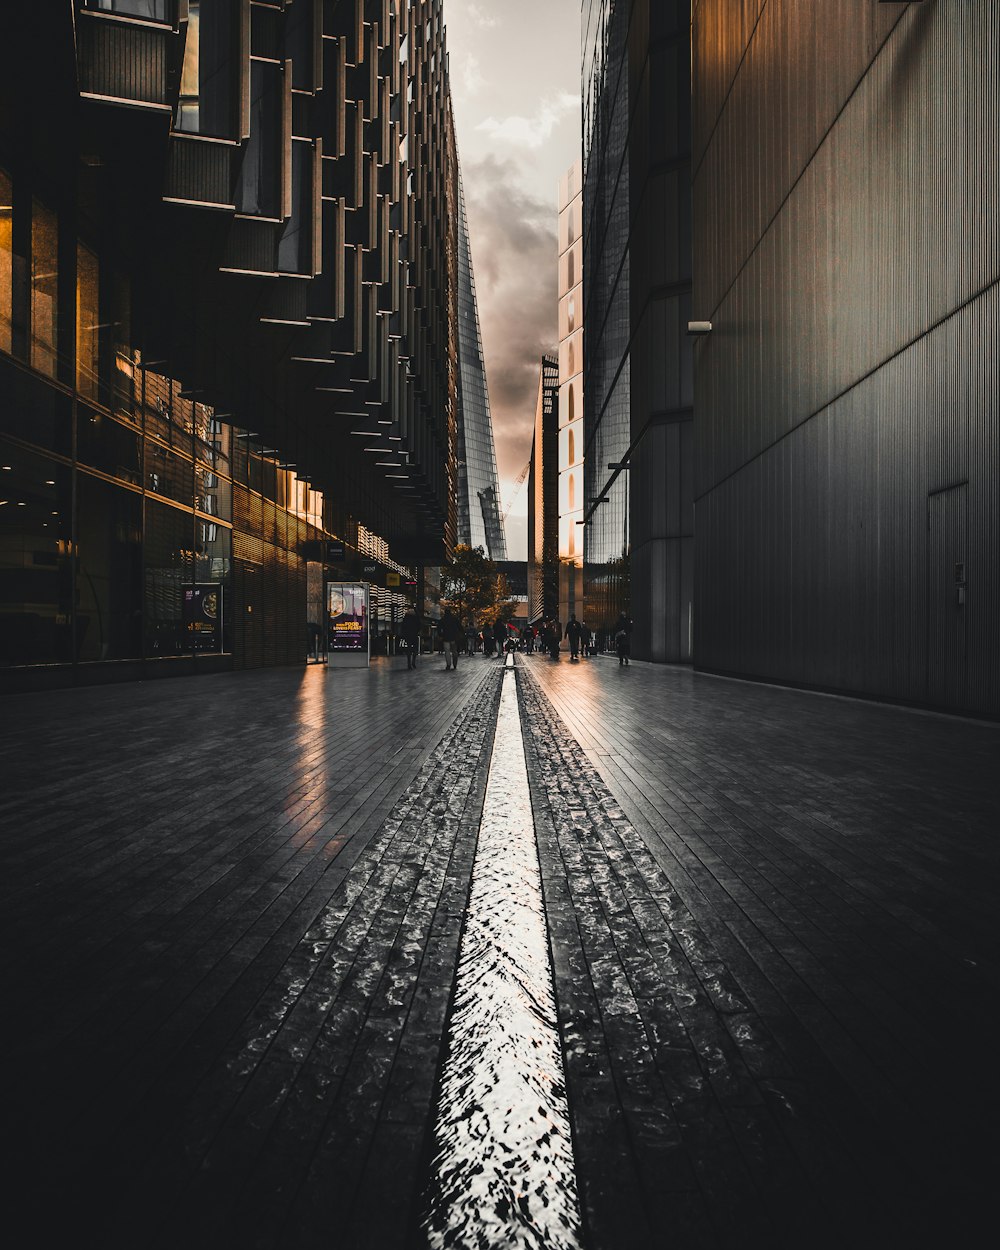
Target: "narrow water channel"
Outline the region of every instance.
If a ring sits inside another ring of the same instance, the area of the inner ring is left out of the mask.
[[[430,1250],[522,1250],[580,1250],[580,1218],[537,853],[514,670],[510,666],[504,675],[495,740],[457,974],[457,987],[435,1130],[436,1144],[426,1225]]]

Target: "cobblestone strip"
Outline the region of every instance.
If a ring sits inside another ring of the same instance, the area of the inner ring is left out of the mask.
[[[545,893],[580,1192],[592,1250],[628,1250],[662,1244],[674,1247],[835,1246],[835,1212],[822,1210],[823,1196],[850,1185],[856,1210],[860,1174],[843,1164],[844,1152],[826,1148],[838,1132],[819,1107],[810,1106],[792,1066],[725,961],[678,894],[525,666],[518,673],[526,723],[525,739]]]
[[[170,1193],[191,1246],[294,1247],[392,1247],[405,1245],[418,1219],[424,1156],[492,743],[502,672],[492,667],[387,819],[306,931],[276,966],[255,969],[256,990],[241,1023],[214,1059],[178,1119],[179,1129],[149,1159],[122,1224],[150,1209],[155,1196]],[[162,1245],[175,1244],[178,1227],[164,1232]]]

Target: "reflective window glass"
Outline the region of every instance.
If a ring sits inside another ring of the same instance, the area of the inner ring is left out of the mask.
[[[140,495],[84,473],[78,473],[76,600],[76,627],[77,659],[82,662],[139,658],[142,653],[141,597],[142,559],[142,501]]]
[[[0,665],[14,665],[67,662],[72,660],[71,510],[72,486],[70,467],[10,444],[0,443]]]
[[[85,7],[162,22],[171,21],[171,10],[176,0],[86,0]]]
[[[57,368],[58,292],[58,227],[56,213],[36,199],[32,203],[31,266],[31,365],[51,377],[56,377]]]
[[[0,169],[0,350],[12,352],[13,253],[12,240],[13,208],[13,185],[9,175]]]
[[[99,315],[99,276],[97,256],[81,243],[77,249],[76,320],[76,389],[85,397],[96,399],[98,394],[100,320]]]
[[[177,130],[219,137],[232,137],[234,128],[234,92],[232,78],[235,61],[231,47],[233,6],[226,0],[189,0],[178,107],[175,124]]]

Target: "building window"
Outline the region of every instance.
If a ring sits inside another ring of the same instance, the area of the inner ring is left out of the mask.
[[[234,137],[234,93],[232,89],[232,75],[235,59],[232,54],[231,6],[227,0],[189,0],[176,128],[180,131],[218,137]]]
[[[571,297],[568,304],[568,330],[571,334],[575,329],[575,300]]]
[[[157,21],[166,22],[170,20],[170,15],[169,11],[171,0],[87,0],[86,7]]]
[[[575,436],[574,431],[570,429],[568,435],[568,461],[570,465],[575,464]],[[570,407],[570,420],[573,420],[573,394],[571,388],[569,397]]]
[[[570,341],[568,348],[568,371],[571,375],[576,372],[575,363],[575,353],[574,344]]]
[[[81,395],[93,399],[98,397],[99,357],[99,273],[97,256],[82,244],[78,244],[77,253],[76,316],[76,386]]]
[[[571,250],[568,255],[568,288],[571,289],[575,284],[575,259],[574,252]]]
[[[13,185],[9,175],[0,169],[0,350],[12,352],[13,257]]]
[[[575,510],[576,506],[575,493],[575,475],[571,473],[568,482],[568,508],[571,512]]]
[[[54,378],[57,372],[58,290],[58,227],[56,214],[38,200],[32,201],[31,260],[31,365]]]

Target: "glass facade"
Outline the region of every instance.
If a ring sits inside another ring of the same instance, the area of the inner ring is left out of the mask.
[[[559,619],[565,624],[573,614],[581,621],[585,620],[583,590],[583,525],[585,494],[584,474],[583,371],[582,198],[582,165],[577,161],[561,180],[559,194],[559,251],[558,272],[560,353],[559,361]]]
[[[459,173],[458,285],[458,337],[459,355],[458,388],[459,410],[457,459],[458,467],[457,539],[459,544],[482,548],[492,560],[507,560],[507,548],[500,503],[495,451],[464,197]]]
[[[281,633],[290,638],[285,652],[306,654],[305,575],[295,551],[324,527],[324,497],[280,462],[277,452],[225,421],[169,374],[161,362],[149,367],[130,344],[129,291],[113,263],[80,238],[69,248],[58,244],[64,225],[59,207],[28,193],[18,196],[14,177],[2,170],[0,181],[0,667],[124,661],[233,651],[237,632],[259,637],[261,660],[282,658]],[[239,597],[246,587],[276,577],[282,587],[256,627],[239,621],[266,605]],[[18,335],[12,329],[15,307],[27,309],[29,333]],[[58,296],[67,290],[76,299],[61,310]],[[237,587],[236,556],[244,582]]]
[[[607,469],[626,460],[631,441],[630,299],[629,244],[630,219],[629,168],[621,155],[626,151],[629,127],[629,86],[626,50],[630,7],[626,0],[589,0],[583,7],[584,160],[583,221],[584,318],[587,329],[587,349],[583,380],[585,446],[584,467],[585,516],[584,591],[588,621],[600,646],[613,647],[613,625],[620,612],[630,613],[629,474]]]

